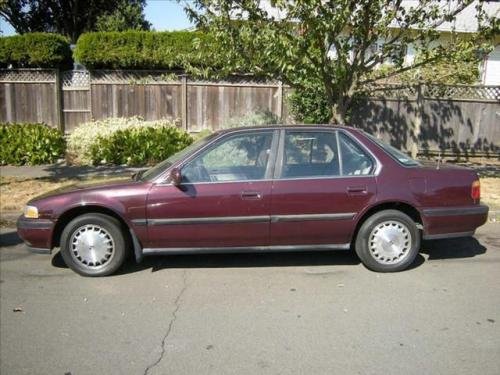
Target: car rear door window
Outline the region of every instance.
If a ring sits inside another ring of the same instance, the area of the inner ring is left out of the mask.
[[[266,132],[239,134],[223,139],[207,150],[190,161],[182,170],[183,182],[188,183],[211,182],[237,181],[260,180],[265,178],[269,160],[273,135],[272,131]]]
[[[336,136],[335,132],[287,131],[285,136],[284,157],[281,178],[293,178],[323,176],[337,176],[340,174],[338,150]]]

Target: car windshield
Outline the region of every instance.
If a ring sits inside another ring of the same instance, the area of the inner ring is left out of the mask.
[[[420,164],[419,162],[413,159],[406,154],[397,149],[396,148],[385,143],[370,134],[365,133],[368,137],[385,151],[385,152],[405,166],[419,166]]]
[[[140,177],[141,180],[146,180],[150,181],[158,177],[164,170],[198,149],[202,147],[208,143],[212,139],[218,134],[216,133],[210,135],[195,142],[189,146],[178,152],[144,172]]]

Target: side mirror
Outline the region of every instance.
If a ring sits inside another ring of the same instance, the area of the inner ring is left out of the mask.
[[[182,181],[182,177],[180,169],[176,168],[173,168],[170,172],[170,179],[172,183],[174,186],[178,186],[180,185]]]

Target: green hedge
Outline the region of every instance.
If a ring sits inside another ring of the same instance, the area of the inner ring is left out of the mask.
[[[204,51],[205,44],[208,49],[209,39],[206,34],[199,32],[180,31],[170,32],[127,31],[125,32],[95,32],[82,34],[77,42],[74,53],[75,59],[89,69],[182,69],[189,65],[205,65],[210,63],[203,54],[195,51]]]
[[[65,141],[62,133],[56,129],[47,126],[43,124],[0,124],[0,165],[30,165],[54,163],[59,158],[64,157],[65,147]]]
[[[173,121],[166,120],[146,121],[139,117],[130,117],[128,118],[110,118],[84,123],[74,129],[68,138],[67,158],[71,163],[81,165],[104,164],[119,164],[138,165],[153,164],[163,160],[190,144],[193,140],[187,133],[178,129]]]
[[[192,143],[192,139],[188,134],[173,127],[160,127],[156,128],[148,127],[143,128],[138,128],[119,130],[109,137],[99,137],[91,148],[92,159],[94,164],[98,164],[103,162],[120,165],[126,164],[138,166],[155,164],[167,158],[173,154],[183,149]]]
[[[53,68],[70,69],[72,66],[72,53],[69,42],[66,38],[59,34],[47,33],[28,33],[26,34],[4,37],[0,37],[0,67],[5,68],[11,65],[15,68]]]

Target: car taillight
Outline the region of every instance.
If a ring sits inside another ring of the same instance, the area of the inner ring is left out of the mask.
[[[481,181],[477,180],[473,182],[471,186],[471,198],[476,201],[480,199],[480,182]]]

